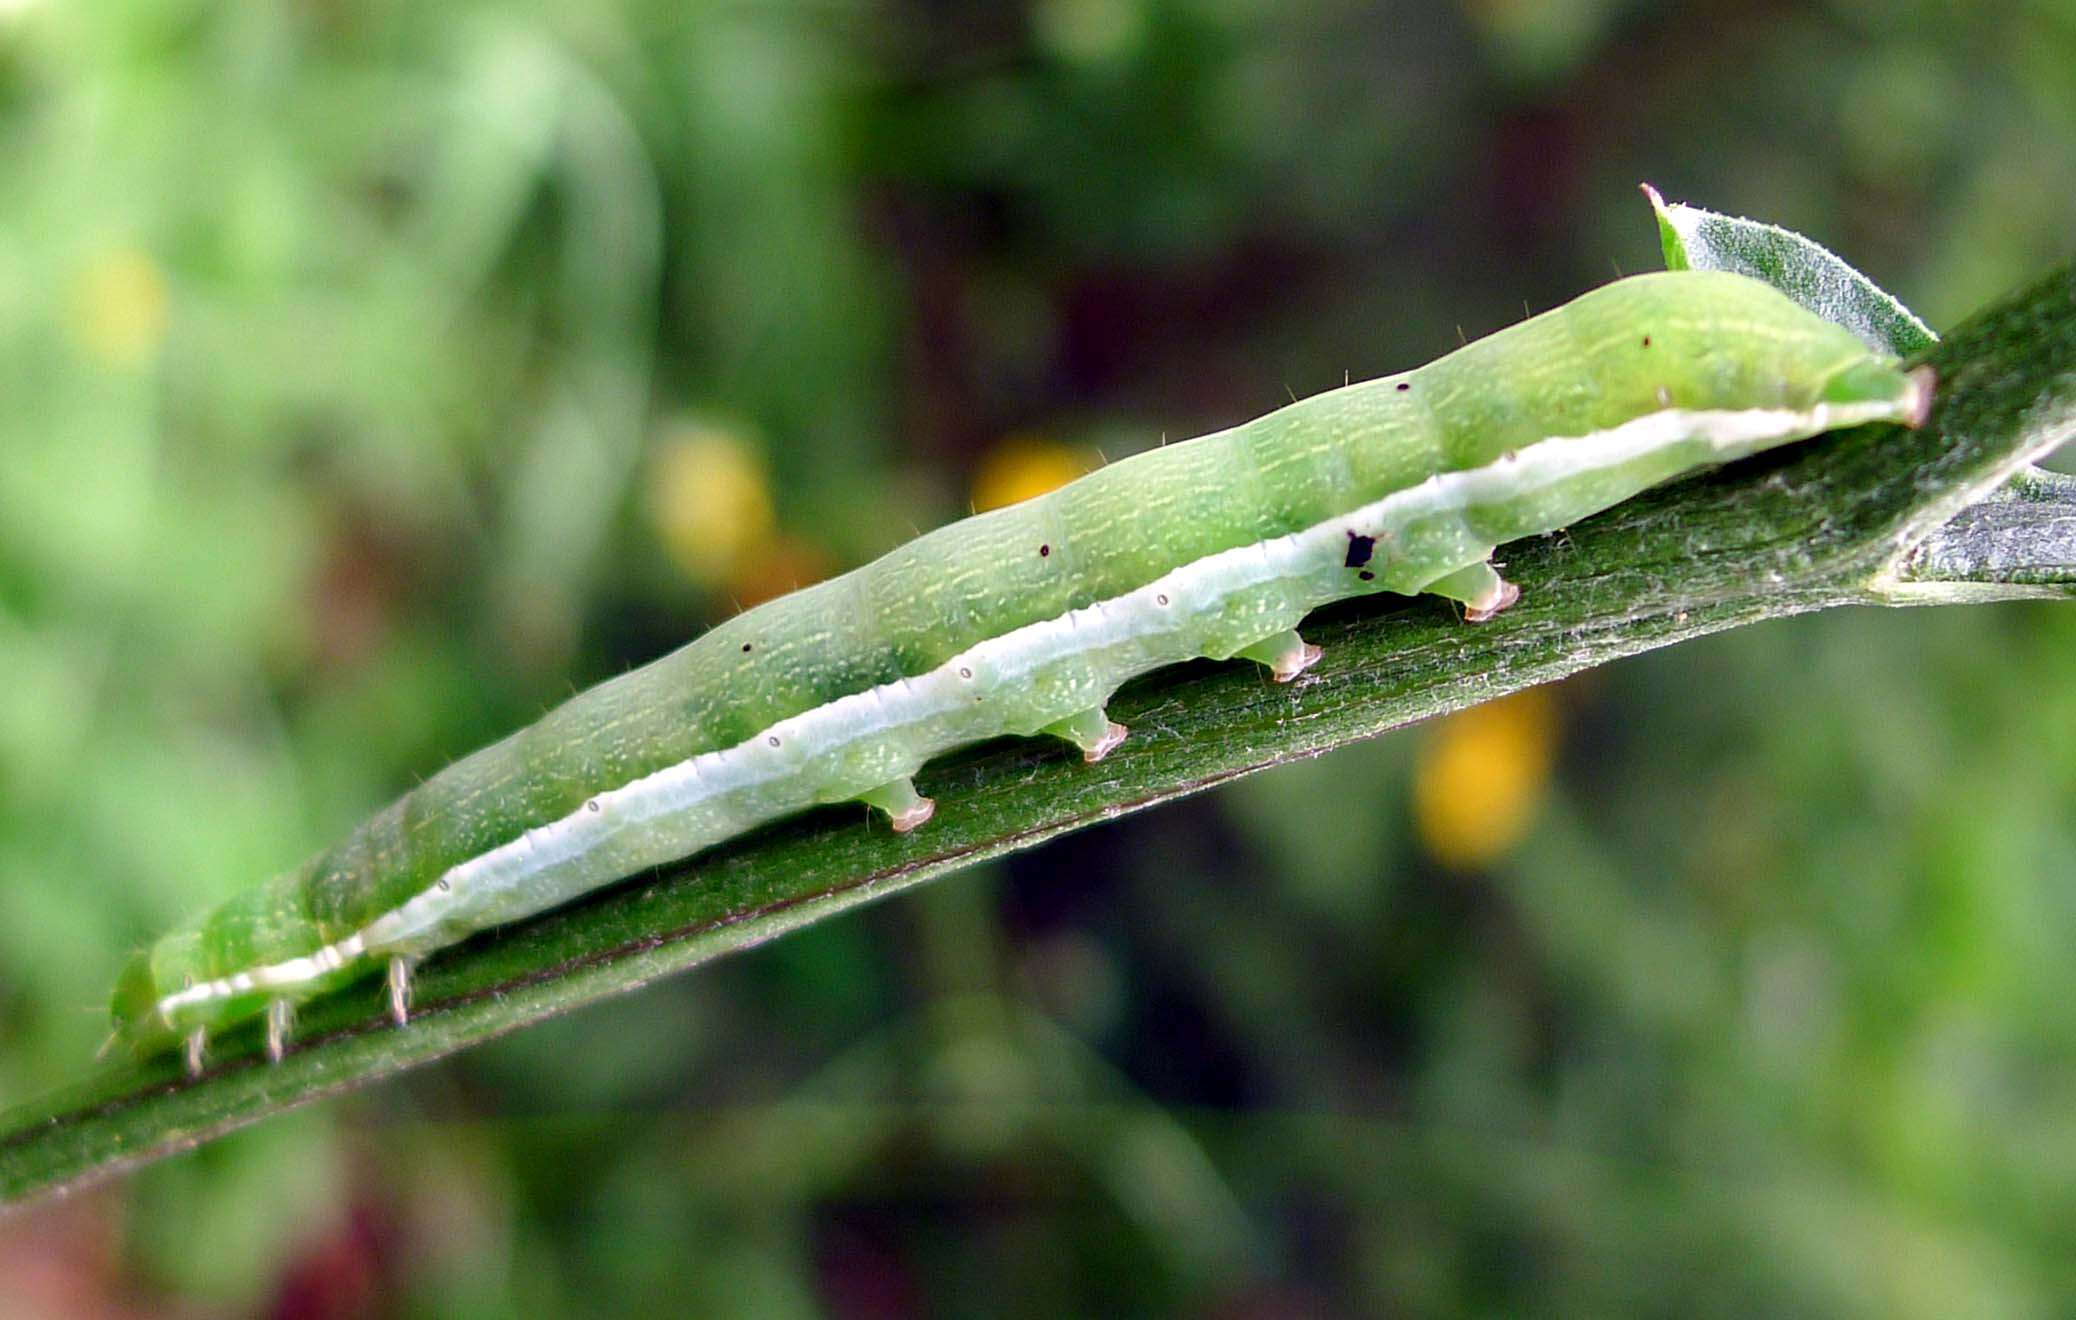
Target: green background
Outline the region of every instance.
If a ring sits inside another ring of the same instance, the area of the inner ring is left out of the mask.
[[[1295,395],[1404,367],[1659,257],[1637,184],[1810,233],[1942,326],[2068,254],[2076,183],[2076,4],[1276,4],[1263,0],[462,4],[7,1],[0,35],[0,1104],[24,1099],[82,1069],[121,956],[174,919],[301,858],[418,778],[586,684],[658,655],[759,592],[856,562],[965,511],[989,472],[1023,454],[1120,453],[1256,415]],[[10,1314],[270,1310],[283,1314],[1406,1313],[2061,1314],[2076,1296],[2076,611],[2012,606],[1826,615],[1772,624],[1586,674],[1553,694],[1550,771],[1528,755],[1528,824],[1510,848],[1466,862],[1416,826],[1414,797],[1449,734],[1415,730],[1062,841],[175,1159],[96,1192],[0,1222],[0,1300]],[[752,494],[704,514],[666,498],[688,452]],[[712,548],[741,507],[772,511],[732,553]]]

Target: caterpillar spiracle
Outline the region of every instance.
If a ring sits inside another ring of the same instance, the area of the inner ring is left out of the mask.
[[[1518,597],[1488,561],[1497,545],[1564,526],[1683,473],[1846,426],[1921,422],[1932,390],[1928,371],[1911,372],[1757,280],[1721,272],[1683,271],[1624,278],[1410,371],[1322,393],[1233,428],[1121,460],[1046,495],[930,532],[861,568],[746,611],[663,658],[575,696],[534,724],[436,773],[317,856],[167,934],[129,960],[111,999],[116,1039],[143,1055],[180,1046],[198,1071],[210,1033],[262,1016],[271,1057],[288,1047],[294,1005],[364,976],[387,974],[392,1016],[406,1020],[411,966],[434,951],[818,804],[862,800],[904,831],[924,827],[934,809],[910,779],[933,755],[1003,734],[1061,738],[1095,762],[1127,735],[1104,711],[1111,694],[1131,677],[1193,658],[1247,658],[1288,682],[1320,658],[1295,629],[1312,609],[1368,593],[1432,593],[1461,603],[1470,622],[1487,620]]]

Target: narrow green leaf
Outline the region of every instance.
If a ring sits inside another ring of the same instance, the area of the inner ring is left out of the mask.
[[[1716,213],[1679,203],[1667,203],[1649,183],[1643,189],[1656,215],[1667,269],[1725,270],[1757,278],[1777,288],[1808,309],[1850,330],[1873,350],[1906,357],[1924,350],[1938,337],[1902,303],[1827,249],[1803,236],[1771,224]]]
[[[1322,612],[1305,629],[1326,657],[1305,679],[1278,688],[1244,664],[1183,666],[1127,688],[1110,708],[1134,736],[1093,768],[1044,740],[989,744],[935,764],[921,779],[939,808],[928,829],[895,837],[858,810],[830,810],[784,823],[556,914],[442,953],[421,969],[410,1025],[390,1027],[376,985],[307,1005],[289,1057],[270,1067],[252,1030],[215,1043],[208,1072],[190,1081],[172,1061],[112,1065],[84,1084],[0,1120],[0,1200],[77,1185],[313,1099],[382,1078],[541,1018],[616,994],[979,861],[1250,773],[1648,649],[1740,625],[1836,605],[1908,598],[1898,586],[1938,580],[1913,558],[1918,546],[2076,428],[2076,271],[2065,270],[1972,320],[1927,355],[1941,382],[1931,421],[1917,431],[1867,427],[1652,493],[1560,534],[1507,547],[1508,574],[1524,587],[1521,603],[1489,625],[1468,626],[1436,600],[1356,602]],[[2052,567],[2032,562],[2010,589],[2055,593]],[[2062,516],[2055,497],[2009,504]],[[1973,561],[1964,569],[1978,580],[1994,571]]]

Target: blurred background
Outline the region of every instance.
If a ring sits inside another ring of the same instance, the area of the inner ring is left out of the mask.
[[[2076,176],[2076,3],[1469,1],[1410,5],[1254,0],[543,0],[539,4],[3,0],[0,43],[0,1105],[79,1074],[121,956],[174,920],[297,861],[441,764],[752,602],[860,562],[921,529],[1047,488],[1099,461],[1402,367],[1660,259],[1638,184],[1810,233],[1943,327],[2069,254]],[[287,1116],[0,1226],[0,1310],[9,1315],[988,1314],[992,1313],[2068,1315],[2076,1285],[2076,608],[2012,605],[1813,616],[1676,648],[1060,841],[366,1091]],[[1367,785],[1374,812],[1324,820],[1323,777]]]

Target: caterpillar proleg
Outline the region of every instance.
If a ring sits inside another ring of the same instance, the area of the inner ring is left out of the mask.
[[[144,1053],[180,1047],[199,1070],[210,1034],[263,1017],[270,1057],[290,1049],[294,1004],[384,971],[394,1019],[407,1020],[410,966],[436,950],[818,804],[864,801],[898,830],[927,828],[933,809],[911,778],[933,755],[1003,734],[1058,738],[1097,762],[1127,735],[1104,708],[1125,680],[1183,660],[1247,658],[1288,683],[1321,659],[1297,631],[1307,613],[1331,601],[1380,592],[1442,595],[1477,623],[1510,606],[1519,593],[1489,562],[1495,546],[1562,527],[1680,474],[1842,427],[1922,420],[1932,384],[1756,280],[1720,272],[1683,271],[1623,279],[1410,371],[1322,393],[1239,426],[1118,462],[1044,496],[933,531],[864,567],[747,611],[656,662],[579,694],[532,725],[434,775],[316,857],[163,937],[129,961],[112,998],[117,1039]]]

